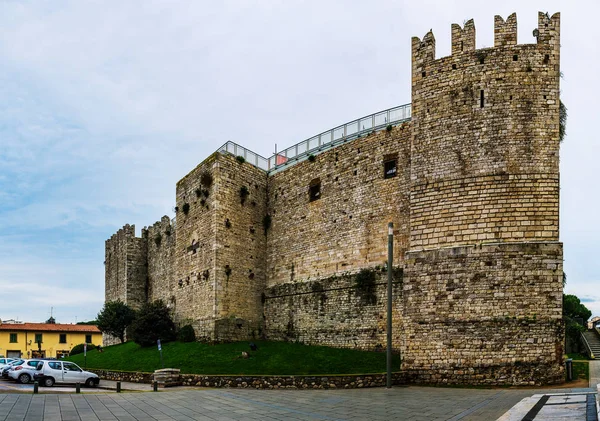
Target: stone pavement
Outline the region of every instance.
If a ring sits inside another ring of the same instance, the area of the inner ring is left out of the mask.
[[[57,394],[48,390],[41,394],[0,394],[0,421],[34,420],[38,421],[137,420],[177,421],[198,420],[384,420],[495,420],[524,398],[537,393],[550,393],[551,390],[475,389],[421,387],[406,387],[341,390],[263,390],[241,389],[182,389],[151,392]],[[560,393],[581,392],[564,388]]]
[[[589,387],[595,389],[600,382],[600,360],[590,360],[589,363],[590,372],[589,381]]]

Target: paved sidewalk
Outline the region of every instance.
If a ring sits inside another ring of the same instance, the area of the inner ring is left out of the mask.
[[[589,377],[589,387],[595,389],[596,389],[597,385],[600,384],[600,360],[590,360],[589,363],[590,374]]]
[[[524,398],[537,393],[550,393],[552,390],[515,390],[509,389],[493,390],[450,388],[418,387],[406,387],[341,390],[263,390],[241,389],[169,389],[157,392],[62,394],[0,394],[0,420],[13,421],[35,421],[140,420],[175,421],[208,420],[232,421],[237,420],[443,420],[495,420]],[[578,390],[564,389],[560,393],[572,393]]]

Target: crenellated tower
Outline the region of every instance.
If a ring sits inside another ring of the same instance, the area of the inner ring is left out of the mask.
[[[502,372],[511,378],[512,383],[526,382],[525,370],[538,370],[548,383],[560,379],[562,355],[561,316],[562,282],[562,246],[559,242],[559,52],[560,16],[540,13],[536,44],[517,45],[517,16],[495,17],[495,44],[493,48],[475,49],[475,25],[471,19],[463,27],[452,25],[452,55],[435,59],[435,39],[432,33],[412,40],[412,125],[410,205],[410,249],[407,255],[405,290],[405,323],[409,331],[406,337],[404,367],[419,381],[430,381],[419,377],[419,370],[428,369],[452,382],[462,376]]]

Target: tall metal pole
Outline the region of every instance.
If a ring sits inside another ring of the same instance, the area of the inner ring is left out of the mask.
[[[391,221],[388,225],[388,251],[387,274],[387,372],[386,387],[391,389],[392,385],[392,283],[393,245],[393,224]]]

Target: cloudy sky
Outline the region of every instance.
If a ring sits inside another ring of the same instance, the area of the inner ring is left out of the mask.
[[[598,75],[600,51],[595,30],[600,10],[598,1],[563,2],[555,1],[374,1],[285,0],[260,1],[120,1],[0,0],[0,267],[0,318],[42,322],[52,314],[62,323],[93,319],[104,302],[104,241],[121,226],[129,222],[139,229],[173,212],[176,181],[226,141],[233,140],[264,156],[318,133],[356,118],[410,101],[410,39],[433,29],[437,42],[437,57],[450,54],[450,25],[475,18],[478,48],[493,46],[493,17],[518,12],[519,43],[533,43],[538,11],[562,12],[562,97],[569,110],[568,133],[561,150],[561,238],[565,247],[565,270],[568,275],[567,292],[577,294],[596,315],[600,313],[600,229],[597,222],[600,142],[596,141],[599,91]]]

